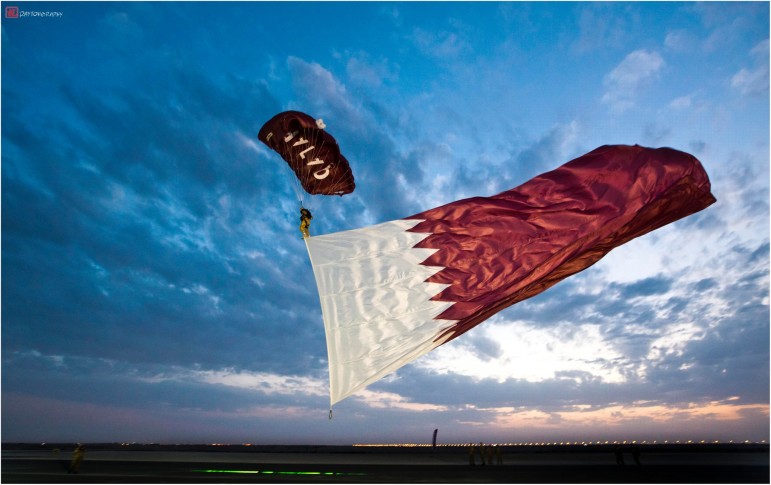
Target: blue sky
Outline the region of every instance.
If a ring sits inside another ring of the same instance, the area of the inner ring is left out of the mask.
[[[557,440],[768,440],[769,428],[769,6],[767,2],[523,3],[469,2],[263,3],[12,3],[26,16],[2,19],[2,441],[116,441],[340,444],[427,441],[436,427],[443,442]],[[307,199],[314,212],[313,234],[328,233],[401,218],[460,198],[501,192],[606,143],[668,146],[692,153],[706,166],[718,202],[704,211],[619,247],[593,267],[510,309],[337,405],[329,422],[326,348],[315,282],[299,232],[295,186],[281,160],[255,139],[260,126],[276,112],[297,108],[324,120],[353,167],[358,188],[351,196]],[[56,17],[32,16],[29,12],[58,12]]]

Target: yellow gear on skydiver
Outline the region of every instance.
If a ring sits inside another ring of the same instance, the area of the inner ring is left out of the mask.
[[[300,230],[304,238],[310,238],[309,228],[311,221],[313,217],[311,213],[307,208],[301,207],[300,212]]]

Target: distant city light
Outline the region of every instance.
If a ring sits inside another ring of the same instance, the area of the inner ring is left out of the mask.
[[[694,445],[710,445],[721,444],[720,440],[703,440],[688,440],[684,441],[678,440],[674,441],[664,440],[660,442],[656,440],[649,441],[645,440],[640,441],[636,440],[600,440],[594,441],[588,440],[584,441],[524,442],[508,442],[504,443],[486,442],[481,443],[486,446],[507,446],[530,447],[557,446],[578,446],[615,445],[654,445],[658,444],[691,446]],[[417,448],[425,447],[429,448],[435,446],[431,443],[375,443],[365,444],[362,443],[358,444],[353,444],[354,447]],[[435,447],[467,447],[471,445],[476,446],[480,443],[475,441],[466,443],[437,443]],[[746,440],[735,443],[747,444],[766,444],[767,440],[754,441],[750,440]],[[729,440],[726,444],[734,444],[735,440]]]
[[[336,476],[362,476],[366,475],[365,473],[343,472],[332,472],[310,471],[298,471],[264,470],[239,470],[217,469],[194,469],[193,472],[203,473],[224,474],[252,474],[275,475],[313,475]]]
[[[724,444],[748,445],[752,444],[767,445],[768,439],[756,440],[730,440],[724,441],[713,439],[666,440],[646,440],[628,439],[606,440],[598,439],[596,440],[554,441],[487,442],[481,441],[484,446],[529,447],[559,447],[625,445],[676,445],[689,446],[702,445],[706,446]],[[434,444],[429,442],[423,443],[357,443],[350,445],[354,447],[411,448],[457,447],[479,446],[480,441],[474,440],[469,442],[453,443],[438,443]],[[258,447],[262,445],[250,443],[238,443],[234,444],[222,443],[210,443],[204,446],[219,447]],[[125,447],[134,446],[170,446],[156,443],[120,442],[115,444]],[[48,443],[41,443],[45,447]]]

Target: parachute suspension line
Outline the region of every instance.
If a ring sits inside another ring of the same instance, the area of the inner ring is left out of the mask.
[[[310,224],[310,218],[307,219],[303,217],[302,211],[307,209],[310,205],[311,209],[314,204],[309,204],[307,200],[305,200],[305,191],[300,180],[297,177],[290,165],[282,164],[289,175],[290,184],[294,192],[300,207],[300,224],[299,228],[303,238],[309,237],[308,228]],[[293,164],[297,162],[297,159],[294,154],[290,151],[290,159]],[[304,138],[307,134],[307,130],[302,130],[302,135]]]
[[[303,210],[306,206],[306,202],[303,195],[304,191],[300,182],[295,176],[295,175],[291,168],[285,164],[281,164],[284,165],[284,169],[289,175],[290,185],[295,194],[301,210]],[[304,238],[305,234],[305,231],[303,231],[302,220],[301,218],[301,223],[300,230]]]
[[[304,204],[303,197],[304,190],[300,182],[297,178],[294,172],[290,166],[286,164],[281,164],[283,168],[281,169],[289,176],[285,177],[291,182],[289,184],[297,199],[301,206]]]
[[[298,155],[294,152],[290,152],[292,165],[302,167],[301,172],[303,177],[311,177],[314,170],[313,164],[303,163],[308,159],[313,160],[320,151],[324,149],[327,142],[324,137],[314,136],[314,131],[310,128],[301,128],[299,132],[301,139],[308,140],[315,144],[310,152],[300,152],[300,157],[304,157],[302,161],[298,159]],[[299,178],[295,177],[290,177],[294,182],[294,186],[297,197],[300,204],[301,217],[300,228],[303,238],[310,237],[309,228],[312,217],[310,209],[317,210],[316,203],[319,199],[312,195],[305,201],[305,191]],[[325,128],[325,124],[317,122],[317,126],[321,129]],[[334,177],[340,178],[336,170],[332,171]],[[335,184],[339,182],[333,178],[332,180]],[[292,172],[290,168],[287,169]]]

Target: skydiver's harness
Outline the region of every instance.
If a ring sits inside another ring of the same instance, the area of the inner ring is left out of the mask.
[[[301,207],[300,212],[300,230],[304,238],[310,238],[309,228],[311,221],[313,217],[311,213],[307,208]]]

